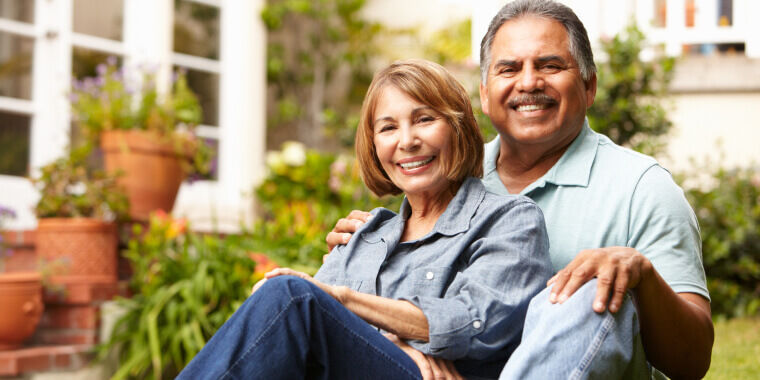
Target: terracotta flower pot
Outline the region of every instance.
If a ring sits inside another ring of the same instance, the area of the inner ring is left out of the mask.
[[[8,350],[21,347],[26,339],[33,334],[40,320],[44,306],[42,298],[42,290],[41,277],[38,272],[17,272],[13,273],[0,273],[0,303],[2,307],[0,314],[0,350]]]
[[[170,213],[180,186],[185,177],[181,165],[182,156],[178,155],[175,147],[170,142],[164,141],[155,134],[143,131],[106,131],[101,134],[101,149],[103,150],[105,167],[108,172],[123,171],[124,175],[119,178],[118,182],[125,190],[130,202],[130,217],[137,221],[148,221],[150,212],[160,209]]]
[[[52,269],[51,282],[55,284],[78,283],[115,283],[118,277],[117,268],[117,231],[115,223],[104,222],[98,219],[84,218],[40,218],[36,235],[36,248],[37,256],[45,260]]]

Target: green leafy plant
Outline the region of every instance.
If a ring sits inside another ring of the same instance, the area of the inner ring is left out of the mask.
[[[149,378],[153,379],[172,378],[182,370],[249,295],[254,281],[263,276],[255,271],[256,263],[250,256],[255,244],[246,236],[230,236],[200,235],[188,230],[185,220],[172,218],[164,213],[157,213],[152,216],[146,230],[140,225],[134,225],[134,236],[123,253],[130,263],[134,271],[130,286],[135,295],[131,298],[121,298],[116,301],[126,312],[117,321],[111,339],[99,348],[99,357],[104,360],[113,351],[119,359],[120,366],[113,378]],[[262,269],[269,270],[272,266],[262,265]],[[254,257],[257,261],[262,262],[262,258]]]
[[[397,212],[402,197],[375,198],[366,188],[361,180],[353,158],[346,156],[329,154],[307,149],[300,143],[289,142],[284,144],[281,151],[270,152],[267,156],[269,174],[265,180],[256,190],[257,201],[263,211],[261,220],[249,231],[255,241],[270,241],[275,243],[261,249],[271,254],[283,265],[295,267],[308,272],[314,272],[321,264],[323,255],[327,253],[325,237],[339,219],[355,209],[368,211],[376,207],[386,207]]]
[[[595,101],[587,114],[592,128],[608,136],[616,143],[650,155],[662,150],[664,143],[656,138],[667,133],[672,124],[668,118],[663,102],[667,95],[667,87],[672,77],[675,60],[669,57],[657,57],[649,61],[640,60],[640,54],[644,46],[645,35],[632,23],[625,31],[609,40],[602,40],[601,44],[606,60],[597,62],[598,74],[598,83]]]
[[[323,0],[319,1],[291,0],[268,0],[261,17],[268,30],[267,63],[267,80],[270,93],[268,109],[270,131],[278,130],[278,135],[292,136],[313,147],[335,142],[348,146],[352,145],[360,106],[373,75],[373,67],[370,61],[379,49],[374,40],[382,29],[379,23],[362,20],[361,11],[367,0]],[[322,138],[328,133],[337,138],[329,141]]]
[[[32,180],[42,196],[34,209],[38,218],[54,217],[86,217],[107,220],[121,219],[126,215],[128,208],[128,200],[116,182],[116,176],[109,175],[99,170],[90,172],[86,169],[85,161],[91,150],[89,145],[84,145],[78,148],[70,150],[67,155],[41,168],[39,177]]]
[[[695,210],[700,224],[703,248],[703,260],[707,278],[713,315],[722,317],[755,316],[760,314],[760,171],[750,168],[729,170],[707,164],[694,168],[693,173],[708,173],[715,183],[704,187],[691,187],[686,192],[687,198]],[[681,176],[681,182],[686,177]],[[695,174],[689,176],[695,178]]]
[[[210,147],[194,134],[195,127],[202,122],[202,111],[197,97],[189,87],[185,75],[181,72],[177,72],[170,89],[166,94],[159,94],[155,74],[144,72],[140,75],[140,80],[130,81],[125,70],[116,67],[116,60],[111,56],[106,63],[102,63],[97,66],[97,76],[73,81],[70,97],[71,108],[74,121],[80,128],[86,139],[93,144],[97,143],[102,132],[112,130],[141,130],[154,133],[160,140],[172,143],[179,155],[192,158],[183,164],[183,169],[188,174],[208,174],[212,155]]]

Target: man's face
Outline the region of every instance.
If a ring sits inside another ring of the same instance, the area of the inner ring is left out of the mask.
[[[556,21],[527,16],[504,23],[496,33],[492,46],[492,60],[488,69],[486,85],[480,84],[481,103],[484,113],[488,115],[505,143],[512,145],[550,150],[569,145],[583,126],[586,111],[593,103],[596,90],[596,77],[591,78],[587,83],[583,80],[578,66],[569,50],[569,38],[562,24]]]

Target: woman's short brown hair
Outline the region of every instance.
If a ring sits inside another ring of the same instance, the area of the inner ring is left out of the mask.
[[[384,89],[391,86],[433,109],[444,117],[452,129],[452,155],[442,164],[448,178],[453,182],[461,182],[468,176],[481,177],[484,151],[482,135],[475,119],[469,97],[464,87],[443,67],[435,63],[424,60],[413,59],[397,61],[378,71],[369,87],[362,106],[361,117],[356,135],[355,148],[361,176],[366,186],[377,196],[383,196],[389,194],[396,195],[402,192],[389,178],[378,158],[374,143],[374,115],[377,104]]]

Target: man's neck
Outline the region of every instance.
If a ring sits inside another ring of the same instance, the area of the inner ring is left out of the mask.
[[[573,139],[559,146],[550,147],[532,146],[522,146],[512,143],[505,139],[501,139],[500,153],[496,163],[496,169],[503,184],[511,194],[517,194],[523,191],[527,187],[547,173],[559,160],[573,142],[576,135]]]

